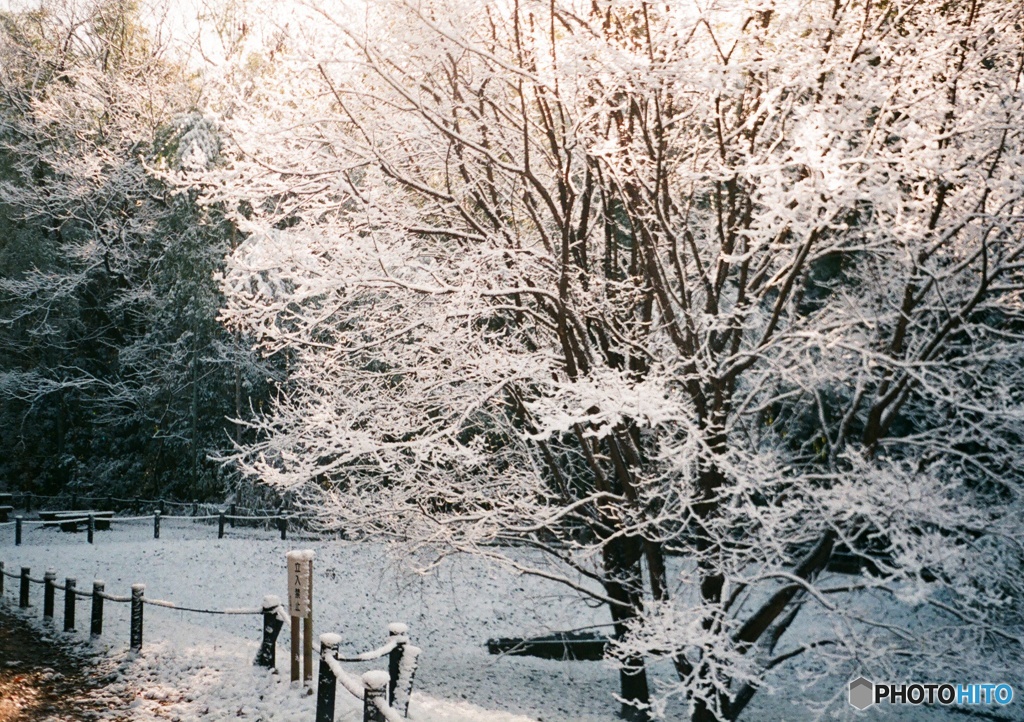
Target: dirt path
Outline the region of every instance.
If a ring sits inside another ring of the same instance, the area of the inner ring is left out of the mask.
[[[124,719],[124,714],[117,714],[127,705],[125,700],[103,688],[117,676],[112,665],[90,658],[81,651],[81,643],[59,644],[62,633],[40,633],[4,601],[0,601],[0,722],[78,722],[97,719]]]

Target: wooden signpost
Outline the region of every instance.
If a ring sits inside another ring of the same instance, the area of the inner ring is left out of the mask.
[[[310,550],[294,550],[287,553],[289,611],[291,618],[291,681],[300,680],[300,651],[299,647],[300,627],[302,627],[301,676],[304,683],[310,683],[313,675],[312,646],[313,631],[312,624],[312,588],[314,551]]]

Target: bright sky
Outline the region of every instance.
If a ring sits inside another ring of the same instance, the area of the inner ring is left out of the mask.
[[[221,63],[232,49],[238,50],[240,46],[243,53],[266,47],[272,38],[286,27],[293,31],[299,25],[307,26],[313,5],[331,8],[335,12],[353,3],[340,0],[205,0],[138,0],[143,21],[148,23],[156,38],[183,54],[189,64],[197,66]],[[46,5],[52,8],[89,8],[96,0],[0,0],[0,11],[26,11]]]

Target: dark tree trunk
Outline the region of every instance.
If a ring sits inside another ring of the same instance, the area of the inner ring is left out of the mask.
[[[619,603],[610,606],[616,637],[621,638],[627,634],[629,622],[639,616],[643,609],[641,556],[643,546],[638,538],[626,537],[613,540],[604,546],[603,560],[606,576],[604,584],[607,595]],[[644,657],[638,656],[622,660],[623,667],[620,671],[621,697],[625,700],[620,711],[623,718],[632,722],[646,722],[649,718],[646,708],[650,700]]]

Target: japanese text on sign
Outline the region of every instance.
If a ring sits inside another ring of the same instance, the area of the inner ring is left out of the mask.
[[[291,617],[310,617],[312,610],[311,588],[312,574],[312,553],[292,552],[288,554],[289,609]]]

